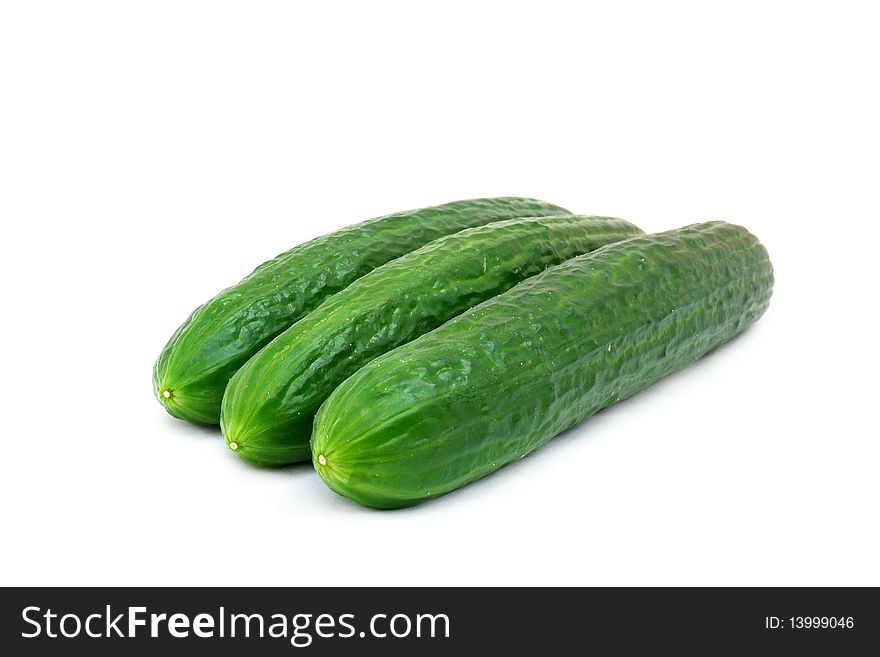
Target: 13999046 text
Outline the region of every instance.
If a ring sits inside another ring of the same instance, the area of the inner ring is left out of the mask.
[[[765,629],[853,629],[854,625],[854,618],[851,616],[793,616],[786,618],[775,616],[765,616]]]

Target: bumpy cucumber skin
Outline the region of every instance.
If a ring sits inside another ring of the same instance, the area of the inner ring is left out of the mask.
[[[523,456],[599,410],[629,396],[690,363],[747,328],[765,312],[772,292],[773,274],[767,252],[757,239],[741,227],[714,222],[619,242],[554,267],[477,306],[435,330],[376,359],[341,384],[321,407],[315,420],[312,442],[313,464],[330,488],[364,505],[380,508],[403,507],[448,492]]]
[[[532,199],[512,197],[468,200],[380,217],[329,234],[300,245],[261,265],[239,283],[223,291],[192,313],[173,335],[158,358],[153,371],[154,393],[172,416],[200,424],[219,423],[222,396],[229,379],[239,367],[272,339],[334,294],[373,269],[442,236],[495,221],[525,216],[549,216],[570,213],[558,206]]]
[[[320,405],[340,383],[372,359],[431,330],[473,306],[554,265],[600,247],[642,233],[636,226],[617,218],[568,216],[508,220],[470,229],[440,239],[371,271],[331,298],[273,340],[238,370],[229,382],[223,399],[221,424],[227,445],[245,460],[259,465],[276,466],[312,459],[309,448],[313,419]]]

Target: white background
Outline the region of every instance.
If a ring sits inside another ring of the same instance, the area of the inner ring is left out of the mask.
[[[2,531],[1,584],[214,585],[472,584],[685,585],[880,585],[877,277],[880,211],[880,122],[878,21],[867,2],[638,3],[474,2],[153,2],[5,2],[0,10],[0,222],[2,226]],[[397,513],[365,510],[326,489],[309,465],[268,472],[247,466],[226,449],[219,434],[171,419],[151,395],[151,366],[166,340],[191,309],[262,262],[301,241],[372,216],[461,198],[529,194],[580,212],[625,217],[650,233],[713,218],[744,224],[767,244],[776,269],[777,289],[766,317],[733,344],[552,442],[527,459],[437,501]]]

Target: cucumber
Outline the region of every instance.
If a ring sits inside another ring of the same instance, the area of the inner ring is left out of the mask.
[[[518,217],[569,214],[566,210],[545,202],[524,198],[495,198],[458,201],[444,205],[390,215],[360,223],[302,244],[261,265],[239,283],[223,291],[192,313],[173,335],[159,356],[153,371],[154,393],[171,415],[194,423],[218,424],[223,393],[229,379],[240,366],[273,338],[319,305],[327,298],[375,268],[447,234],[496,221]]]
[[[376,356],[418,337],[480,302],[505,291],[517,283],[571,257],[641,233],[635,226],[615,218],[565,216],[553,218],[519,219],[498,222],[446,236],[370,272],[334,296],[270,342],[232,376],[223,398],[221,424],[228,446],[245,460],[260,465],[281,465],[310,459],[309,443],[314,415],[323,401],[344,380]]]
[[[448,492],[522,457],[580,421],[698,359],[753,324],[769,306],[774,274],[765,248],[743,228],[719,221],[619,242],[560,264],[477,306],[420,338],[378,357],[341,384],[322,405],[315,419],[312,441],[313,464],[324,481],[337,492],[367,506],[382,508],[403,507]]]

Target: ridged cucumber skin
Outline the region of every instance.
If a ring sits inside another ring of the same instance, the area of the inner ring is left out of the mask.
[[[551,438],[607,406],[632,395],[661,378],[689,364],[747,328],[765,312],[772,292],[773,273],[766,249],[743,228],[719,221],[619,242],[556,266],[477,306],[435,330],[372,361],[340,385],[323,404],[316,416],[312,441],[313,464],[324,481],[335,491],[369,507],[392,508],[407,506],[458,488],[528,454]]]
[[[200,424],[219,423],[222,396],[229,379],[239,367],[272,339],[334,294],[375,268],[447,234],[496,221],[526,216],[550,216],[570,213],[556,205],[528,198],[501,197],[458,201],[438,206],[398,213],[366,221],[301,244],[256,268],[251,274],[195,310],[173,335],[159,356],[153,371],[154,394],[172,416]]]
[[[519,282],[569,258],[642,233],[636,226],[619,219],[568,215],[551,218],[517,219],[497,222],[446,236],[373,270],[331,298],[273,340],[239,369],[229,382],[222,402],[221,425],[228,446],[245,460],[258,465],[277,466],[311,459],[309,444],[314,416],[320,405],[339,384],[372,359],[431,330],[477,304],[507,290]]]

